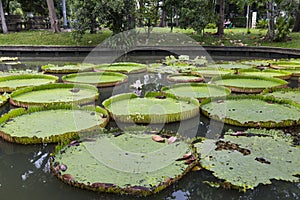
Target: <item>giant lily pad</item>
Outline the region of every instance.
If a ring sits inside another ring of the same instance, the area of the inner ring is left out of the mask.
[[[200,82],[204,81],[204,77],[201,75],[193,75],[189,73],[181,73],[177,74],[173,74],[168,76],[167,79],[168,81],[173,82],[185,83],[188,82]]]
[[[42,71],[43,71],[46,73],[56,73],[58,74],[63,73],[61,74],[68,73],[75,73],[80,72],[93,71],[93,69],[94,65],[92,64],[84,63],[80,63],[82,64],[69,64],[61,66],[52,64],[45,65],[41,67]]]
[[[256,95],[236,95],[234,96],[227,96],[226,99],[217,99],[213,100],[209,99],[203,100],[201,105],[201,109],[204,115],[216,120],[223,121],[226,123],[238,126],[253,127],[264,127],[268,128],[279,127],[284,127],[298,125],[300,124],[300,105],[292,101],[288,100],[283,100],[268,96]]]
[[[63,106],[37,107],[31,107],[27,109],[21,108],[14,109],[0,117],[0,136],[7,141],[25,144],[40,143],[48,143],[57,142],[76,136],[81,131],[93,129],[100,127],[104,127],[108,121],[107,113],[103,108],[90,106],[81,108],[69,105],[61,105]]]
[[[197,99],[191,98],[175,97],[174,95],[170,94],[155,92],[148,92],[144,98],[139,98],[136,94],[130,93],[117,95],[112,97],[108,99],[103,102],[104,107],[108,110],[113,118],[118,121],[124,122],[147,123],[167,123],[174,122],[191,118],[197,116],[199,113],[199,103]]]
[[[166,87],[162,88],[162,91],[168,93],[174,94],[174,95],[182,97],[190,97],[195,98],[201,101],[202,100],[206,98],[217,97],[221,97],[229,95],[231,92],[228,88],[221,86],[211,84],[199,83],[184,83],[182,84],[178,84],[168,87]]]
[[[256,76],[228,75],[224,75],[226,76],[216,77],[211,80],[211,84],[212,83],[225,86],[231,89],[231,91],[235,92],[248,93],[259,93],[263,91],[264,89],[269,88],[273,88],[287,86],[288,82],[277,78],[263,77]]]
[[[103,72],[118,72],[127,74],[144,72],[147,70],[147,66],[145,64],[129,62],[118,62],[120,63],[105,64],[101,64],[94,67],[95,72],[96,71]]]
[[[145,196],[156,193],[170,185],[179,179],[189,171],[194,165],[194,157],[191,146],[183,140],[178,137],[173,137],[168,139],[155,134],[146,134],[142,131],[126,131],[122,133],[108,134],[97,133],[97,136],[86,138],[66,144],[59,145],[56,149],[56,153],[51,160],[51,168],[54,174],[65,183],[81,188],[96,191],[124,194],[132,194]],[[158,142],[155,138],[161,138],[162,140]]]
[[[90,85],[70,84],[64,84],[58,83],[60,84],[47,84],[45,85],[28,87],[19,89],[13,92],[10,97],[10,102],[12,105],[24,107],[35,106],[47,106],[55,104],[55,105],[60,104],[84,104],[88,103],[93,102],[97,99],[99,95],[98,90],[95,86]]]
[[[295,68],[300,68],[300,61],[295,59],[290,59],[292,60],[279,60],[271,63],[271,67],[277,69]]]
[[[278,98],[291,100],[296,102],[300,104],[300,88],[276,88],[274,89],[267,89],[262,92],[263,95],[274,96],[272,97]]]
[[[224,63],[208,64],[207,67],[214,68],[231,69],[229,70],[236,69],[248,69],[253,67],[253,66],[246,64],[235,62],[224,62]]]
[[[82,73],[70,74],[62,77],[62,81],[64,82],[71,83],[77,83],[90,84],[94,85],[98,87],[103,87],[112,86],[124,83],[125,82],[127,82],[128,78],[128,76],[120,73],[108,72],[84,72],[86,73]]]
[[[286,68],[283,70],[281,71],[284,71],[288,72],[292,74],[292,76],[300,76],[300,67],[296,68]]]
[[[254,69],[241,69],[243,70],[239,70],[239,74],[241,75],[256,76],[271,77],[285,79],[285,80],[290,78],[292,74],[293,73],[281,70],[276,70],[268,69],[264,70]]]
[[[166,65],[159,63],[153,63],[148,66],[148,72],[156,73],[167,74],[184,73],[188,73],[192,71],[192,70],[196,70],[197,68],[196,66],[184,65],[177,66],[172,66]]]
[[[58,81],[58,77],[49,75],[33,74],[25,74],[21,75],[14,75],[2,77],[0,77],[0,92],[11,92],[19,88],[25,87],[28,86],[42,85],[43,84],[54,83]]]
[[[213,68],[201,67],[202,68],[198,68],[192,71],[191,70],[191,74],[198,75],[203,75],[205,77],[214,77],[224,75],[233,74],[234,72],[233,70],[217,68]]]
[[[270,66],[270,62],[272,61],[269,60],[245,60],[240,62],[243,64],[248,65],[250,65],[256,67],[268,67]]]
[[[200,156],[200,165],[204,168],[213,172],[213,175],[224,181],[223,185],[227,187],[230,185],[235,188],[245,191],[245,190],[254,188],[261,184],[271,184],[271,180],[279,180],[295,182],[299,182],[300,167],[300,148],[293,146],[292,139],[285,136],[282,132],[273,130],[259,130],[251,129],[244,132],[234,132],[230,131],[225,134],[223,138],[218,140],[206,139],[202,142],[195,145]]]

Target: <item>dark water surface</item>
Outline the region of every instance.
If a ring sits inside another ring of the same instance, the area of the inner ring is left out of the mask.
[[[54,151],[55,144],[25,145],[21,145],[10,143],[0,139],[0,200],[51,200],[55,199],[60,200],[104,200],[161,199],[172,199],[219,200],[233,200],[237,199],[244,200],[260,200],[288,199],[293,200],[300,199],[300,183],[293,183],[273,180],[271,185],[260,186],[252,190],[242,193],[235,190],[229,190],[211,187],[201,181],[208,180],[214,181],[215,179],[210,172],[203,170],[189,173],[182,179],[175,184],[155,195],[147,197],[122,196],[114,194],[97,193],[72,187],[58,180],[49,170],[49,163],[48,161],[50,153]],[[219,129],[226,130],[230,129],[240,130],[240,127],[224,126],[212,121],[201,115],[200,116],[180,123],[173,123],[165,125],[166,129],[178,131],[182,134],[192,137],[196,136],[215,137],[220,135]],[[131,91],[127,84],[116,88],[109,88],[99,89],[100,93],[100,99],[96,103],[98,106],[105,99],[114,94]],[[148,74],[143,73],[130,76],[129,83],[131,84],[139,79],[143,81]],[[161,79],[155,75],[148,77],[151,82],[155,83],[168,84],[164,81],[164,77]],[[1,108],[1,115],[12,108],[8,103]],[[290,83],[290,87],[299,87],[297,79],[293,78]],[[291,128],[294,133],[299,135],[300,131],[300,126]],[[117,125],[113,121],[109,123],[109,127],[113,127]]]

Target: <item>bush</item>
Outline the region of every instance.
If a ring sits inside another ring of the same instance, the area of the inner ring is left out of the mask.
[[[264,19],[261,19],[260,21],[259,19],[256,25],[257,28],[262,29],[268,28],[268,20]]]
[[[236,27],[246,27],[246,17],[236,17],[231,20],[235,28]]]
[[[214,23],[208,23],[205,28],[208,29],[216,29],[217,27],[218,26]]]

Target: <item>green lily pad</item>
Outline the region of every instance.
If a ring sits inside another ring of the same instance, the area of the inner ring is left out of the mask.
[[[94,67],[94,70],[100,72],[118,72],[127,74],[144,72],[147,70],[147,66],[145,64],[130,62],[118,62],[120,63],[105,64],[101,64]]]
[[[180,73],[178,74],[174,74],[167,76],[167,80],[171,82],[177,82],[181,83],[192,82],[200,82],[204,81],[204,77],[201,75],[193,75],[189,73]]]
[[[54,155],[51,159],[51,169],[54,174],[65,183],[81,188],[96,191],[124,194],[132,194],[145,196],[156,193],[170,185],[179,179],[189,171],[194,166],[194,162],[190,163],[187,159],[183,159],[184,155],[191,158],[196,159],[193,157],[191,145],[178,137],[174,143],[168,143],[168,139],[162,137],[164,141],[160,142],[154,141],[153,138],[161,136],[150,134],[144,134],[144,131],[125,131],[125,132],[113,134],[107,134],[99,133],[93,137],[84,138],[78,141],[73,141],[68,144],[63,144],[58,146]]]
[[[42,71],[44,71],[46,73],[58,73],[56,74],[65,73],[73,73],[82,72],[93,71],[94,64],[81,63],[79,64],[70,64],[62,66],[51,64],[45,65],[41,67]]]
[[[77,83],[90,84],[94,85],[98,87],[104,87],[113,86],[127,82],[128,78],[128,76],[120,73],[108,72],[86,72],[82,73],[70,74],[62,77],[62,81],[68,83]]]
[[[183,84],[178,84],[168,87],[166,87],[162,88],[163,93],[164,92],[173,94],[177,96],[184,97],[190,97],[195,98],[201,101],[206,98],[219,97],[223,97],[229,95],[231,92],[228,88],[221,86],[211,84],[199,83],[181,83]]]
[[[213,175],[222,180],[224,185],[231,185],[231,188],[235,188],[244,191],[248,189],[253,189],[261,184],[271,184],[271,180],[280,180],[294,182],[299,182],[300,167],[300,148],[293,146],[292,139],[285,136],[282,132],[274,130],[264,130],[250,129],[244,132],[235,132],[230,131],[225,134],[223,138],[218,140],[206,139],[203,142],[195,144],[198,153],[200,158],[199,162],[202,167],[213,172]]]
[[[25,74],[21,75],[15,75],[0,77],[0,92],[11,92],[17,89],[28,86],[33,86],[51,83],[54,83],[58,81],[58,77],[49,75],[33,74]]]
[[[231,89],[231,91],[235,92],[246,93],[259,93],[263,91],[264,89],[269,88],[273,88],[286,86],[288,83],[287,81],[276,78],[265,77],[240,75],[224,75],[226,76],[216,77],[211,80],[211,83],[218,85],[222,85],[227,87]]]
[[[136,94],[130,93],[113,96],[103,102],[104,107],[110,112],[112,118],[118,121],[132,123],[167,123],[174,122],[191,118],[197,116],[199,113],[199,103],[197,99],[185,97],[177,97],[171,94],[155,92],[147,92],[144,98],[139,98]]]
[[[188,73],[192,71],[192,70],[196,70],[197,68],[196,66],[188,65],[171,66],[160,64],[162,63],[153,63],[148,66],[148,72],[156,73],[167,74],[185,73]]]
[[[292,74],[293,73],[282,70],[276,70],[268,69],[264,70],[254,69],[243,69],[238,71],[240,75],[257,76],[270,77],[283,79],[285,80],[290,78]]]
[[[214,68],[200,67],[202,68],[198,68],[195,70],[191,71],[191,74],[199,75],[203,75],[205,77],[213,77],[225,75],[232,74],[235,72],[232,70],[218,68]]]
[[[104,127],[108,121],[107,112],[103,109],[99,107],[94,107],[92,106],[79,108],[71,105],[62,105],[60,106],[38,107],[29,107],[27,110],[23,108],[14,109],[0,117],[0,136],[4,139],[11,142],[26,144],[41,143],[49,143],[58,142],[76,136],[78,132],[93,129],[100,127]]]
[[[245,60],[240,62],[243,64],[248,65],[250,65],[256,67],[266,67],[270,66],[270,62],[272,61],[269,60]]]
[[[286,68],[283,70],[281,71],[285,71],[288,72],[292,74],[292,76],[300,76],[300,68]]]
[[[10,97],[10,102],[12,105],[24,107],[35,106],[45,106],[63,104],[84,104],[88,103],[93,102],[97,99],[99,95],[98,90],[95,86],[90,85],[70,84],[63,84],[59,83],[57,84],[47,84],[45,85],[28,87],[19,89],[13,92]]]
[[[248,69],[253,67],[253,66],[246,64],[244,64],[236,62],[224,62],[226,63],[221,63],[211,64],[207,65],[207,67],[214,68],[231,69],[229,70],[236,69]]]
[[[286,99],[294,101],[300,104],[300,88],[277,88],[273,89],[267,89],[262,92],[263,95],[272,96],[276,98]]]
[[[237,95],[233,96],[227,96],[226,99],[213,99],[215,100],[207,99],[202,101],[201,108],[203,114],[211,118],[216,120],[223,121],[228,124],[239,126],[252,127],[264,127],[268,128],[279,127],[284,127],[298,125],[300,124],[300,105],[292,101],[288,100],[277,99],[273,97],[269,96],[255,95]]]
[[[278,69],[294,68],[300,68],[300,63],[299,59],[292,59],[288,60],[279,60],[272,62],[271,63],[270,67]]]

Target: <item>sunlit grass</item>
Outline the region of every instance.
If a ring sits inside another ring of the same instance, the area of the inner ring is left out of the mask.
[[[267,29],[250,29],[250,33],[247,33],[247,28],[238,28],[226,29],[224,30],[225,34],[223,38],[218,37],[215,33],[218,31],[215,29],[205,29],[204,35],[200,35],[196,33],[193,29],[181,29],[176,27],[173,29],[173,33],[180,33],[185,34],[190,37],[196,41],[201,45],[206,46],[267,46],[287,48],[300,48],[300,33],[291,33],[290,36],[292,39],[291,41],[281,42],[268,42],[264,40],[267,33]],[[106,39],[112,35],[112,32],[108,30],[99,31],[97,34],[85,34],[80,42],[76,41],[72,36],[71,32],[52,33],[50,30],[32,30],[6,34],[0,34],[0,45],[55,45],[78,46],[96,46]],[[156,27],[152,29],[152,33],[160,34],[159,33],[165,34],[170,33],[170,27],[164,28],[156,28]],[[138,28],[139,33],[147,33],[147,28]]]

